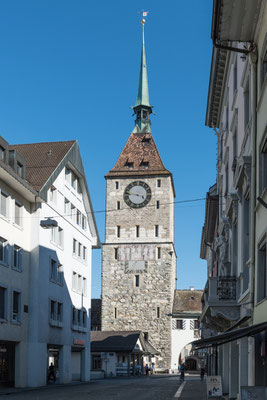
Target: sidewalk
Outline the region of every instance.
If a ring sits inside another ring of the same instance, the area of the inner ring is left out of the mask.
[[[176,393],[174,397],[174,399],[185,400],[207,400],[206,385],[206,380],[201,381],[199,377],[200,376],[194,376],[190,375],[192,376],[186,376],[184,381]]]

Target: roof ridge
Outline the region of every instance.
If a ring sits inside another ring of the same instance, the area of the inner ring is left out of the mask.
[[[39,142],[30,143],[14,144],[10,144],[9,147],[16,146],[34,145],[48,144],[53,143],[53,144],[64,143],[73,143],[77,142],[77,139],[72,139],[74,140],[60,141],[55,141]]]

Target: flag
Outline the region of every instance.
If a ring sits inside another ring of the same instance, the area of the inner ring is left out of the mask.
[[[144,11],[146,12],[143,12],[143,17],[146,17],[148,13],[148,11]]]

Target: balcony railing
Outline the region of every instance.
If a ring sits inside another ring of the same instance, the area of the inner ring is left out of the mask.
[[[236,300],[236,277],[218,277],[217,286],[217,291],[218,299],[221,300]]]

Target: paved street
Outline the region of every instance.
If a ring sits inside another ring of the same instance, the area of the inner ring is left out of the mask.
[[[89,399],[100,400],[173,400],[179,399],[182,400],[205,400],[205,382],[201,382],[199,377],[187,376],[185,382],[181,385],[178,376],[154,376],[152,377],[132,378],[110,379],[95,381],[85,384],[70,385],[66,386],[56,385],[52,385],[49,387],[33,390],[10,392],[2,395],[1,399],[16,400],[24,399],[35,400],[66,400],[70,399],[81,400]],[[0,395],[4,392],[0,388]]]

